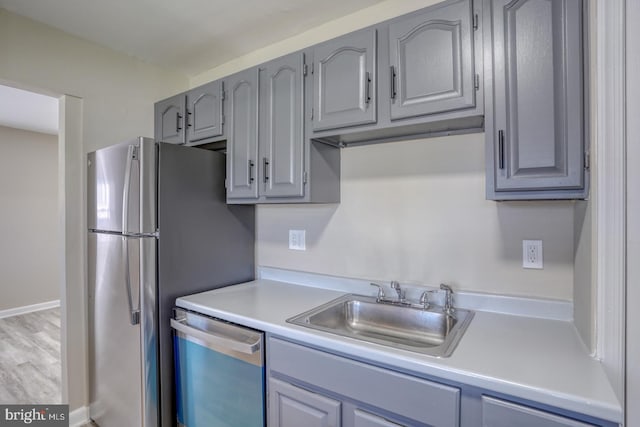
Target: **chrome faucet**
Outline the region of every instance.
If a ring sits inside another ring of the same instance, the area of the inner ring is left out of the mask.
[[[450,314],[454,313],[453,300],[453,292],[452,288],[444,284],[440,284],[440,290],[444,290],[445,292],[445,303],[443,308],[445,313]]]
[[[370,283],[371,286],[374,286],[378,288],[378,294],[377,292],[376,302],[378,302],[378,303],[386,301],[386,297],[384,291],[384,290],[381,285],[374,283]]]
[[[392,289],[394,289],[396,291],[398,298],[397,297],[397,302],[401,302],[404,301],[404,293],[401,289],[400,285],[398,281],[391,281],[390,285]]]

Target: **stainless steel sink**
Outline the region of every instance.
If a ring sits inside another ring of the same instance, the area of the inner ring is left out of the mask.
[[[376,298],[352,294],[348,294],[328,303],[291,318],[287,322],[343,336],[439,357],[449,357],[472,319],[474,312],[457,308],[453,314],[445,314],[439,306],[432,306],[426,310],[418,306],[410,306],[376,302]]]

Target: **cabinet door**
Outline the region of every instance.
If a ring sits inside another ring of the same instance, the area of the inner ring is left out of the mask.
[[[274,427],[339,427],[341,423],[341,403],[337,401],[316,393],[311,392],[276,379],[269,378],[269,420],[268,425]]]
[[[389,39],[391,75],[391,120],[475,107],[475,81],[473,51],[472,7],[471,0],[461,0],[454,2],[448,2],[439,7],[424,13],[415,14],[389,25]]]
[[[494,168],[495,184],[495,191],[577,189],[584,187],[583,144],[583,106],[582,13],[580,0],[496,0],[491,3],[493,24],[494,108],[493,139]]]
[[[303,76],[304,54],[295,53],[265,64],[260,70],[259,121],[259,144],[261,156],[261,175],[263,186],[262,194],[267,197],[300,197],[304,195],[303,168],[303,144],[304,140],[303,127]]]
[[[483,395],[482,400],[482,427],[511,427],[515,426],[522,427],[594,427],[594,424],[589,424],[568,418],[548,413],[543,411],[489,397]]]
[[[355,409],[352,414],[353,418],[349,425],[355,427],[401,427],[402,425],[396,423],[374,414],[360,409]]]
[[[155,129],[154,134],[155,139],[162,142],[178,144],[183,144],[185,141],[185,94],[180,94],[161,101],[155,103],[154,124]]]
[[[258,69],[249,69],[225,79],[228,94],[227,105],[228,124],[227,131],[227,195],[228,199],[247,198],[258,198],[257,176],[258,166],[258,118],[257,114],[258,106]]]
[[[191,90],[187,94],[187,143],[192,144],[210,138],[223,135],[223,85],[221,80],[217,80]]]
[[[375,94],[376,82],[375,70],[376,64],[376,29],[369,29],[341,37],[314,47],[314,88],[313,92],[314,102],[313,131],[322,130],[376,122],[376,98]]]

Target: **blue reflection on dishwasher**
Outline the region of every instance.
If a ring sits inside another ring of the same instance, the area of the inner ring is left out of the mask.
[[[177,419],[180,424],[187,427],[254,427],[264,427],[264,367],[254,365],[221,353],[174,335],[174,352],[175,362]]]

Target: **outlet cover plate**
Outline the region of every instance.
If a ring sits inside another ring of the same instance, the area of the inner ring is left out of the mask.
[[[523,260],[522,267],[528,269],[543,269],[543,253],[542,240],[523,240]]]
[[[289,230],[289,250],[295,250],[306,251],[306,230]]]

